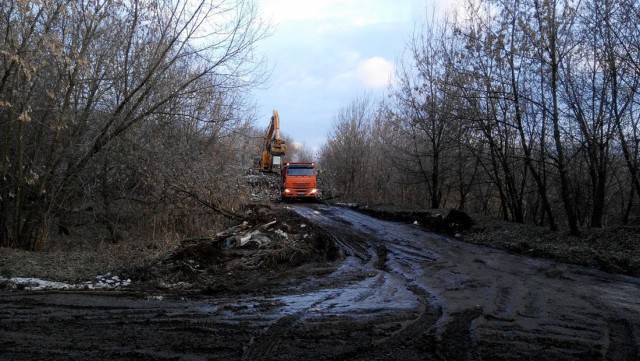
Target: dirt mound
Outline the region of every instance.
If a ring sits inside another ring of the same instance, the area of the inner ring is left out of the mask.
[[[321,263],[338,259],[341,255],[338,248],[330,237],[322,230],[314,226],[286,207],[270,205],[252,205],[247,212],[247,220],[210,238],[185,239],[180,246],[168,256],[151,265],[122,272],[136,284],[149,288],[189,290],[201,291],[208,294],[222,292],[241,292],[263,290],[270,285],[277,284],[296,273],[296,268],[308,263]]]
[[[405,207],[383,206],[367,207],[356,205],[350,205],[349,207],[361,212],[380,219],[415,223],[431,231],[451,235],[453,236],[459,232],[470,229],[474,224],[473,219],[463,211],[453,209],[446,211],[447,215],[443,217],[441,212],[418,209],[410,209]]]

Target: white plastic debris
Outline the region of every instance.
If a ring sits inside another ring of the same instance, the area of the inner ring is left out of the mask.
[[[289,239],[289,235],[285,232],[279,229],[276,229],[275,232],[276,233],[286,239]]]

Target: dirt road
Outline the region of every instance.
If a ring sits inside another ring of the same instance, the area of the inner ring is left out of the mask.
[[[140,292],[0,292],[0,359],[31,360],[105,359],[178,360],[230,359],[235,360],[393,360],[639,360],[640,353],[640,279],[601,272],[546,260],[533,259],[466,244],[424,231],[415,226],[377,220],[350,210],[322,205],[295,204],[294,211],[331,234],[346,255],[337,262],[306,264],[279,275],[263,285],[239,292],[231,290],[204,294],[174,291]]]

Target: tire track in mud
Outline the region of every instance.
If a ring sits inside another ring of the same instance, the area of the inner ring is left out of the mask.
[[[417,300],[417,306],[412,310],[407,310],[407,317],[396,320],[375,319],[371,321],[373,328],[384,327],[390,321],[396,325],[392,332],[383,333],[383,337],[378,337],[370,342],[342,355],[339,359],[352,360],[368,360],[396,358],[402,358],[407,360],[420,359],[436,359],[434,325],[441,316],[441,308],[434,305],[431,293],[419,285],[411,284],[411,280],[405,279],[400,282],[405,285],[406,290],[412,293]],[[389,259],[391,251],[388,243],[379,237],[387,234],[386,230],[367,224],[363,224],[358,217],[342,218],[324,208],[318,210],[310,208],[303,208],[295,207],[295,211],[332,235],[339,246],[349,255],[356,257],[363,262],[358,266],[369,272],[382,272],[390,274],[379,279],[384,280],[391,277],[398,282],[398,276],[403,277],[389,272]],[[407,255],[423,260],[434,260],[417,252],[407,251]],[[356,298],[354,302],[363,301]],[[385,285],[377,285],[379,289]],[[398,349],[403,351],[398,355]]]
[[[83,360],[98,359],[121,360],[177,360],[208,360],[207,355],[217,355],[221,358],[237,359],[238,352],[233,345],[248,339],[253,330],[245,328],[241,330],[234,328],[228,319],[189,308],[193,305],[182,302],[137,299],[114,292],[81,293],[83,292],[50,292],[46,293],[20,292],[0,295],[0,360]]]
[[[296,322],[298,322],[302,313],[302,312],[297,314],[285,316],[279,319],[276,323],[269,327],[261,334],[252,338],[245,348],[241,359],[249,361],[256,360],[269,360],[278,346],[284,341],[288,339],[288,335]]]
[[[428,311],[408,322],[391,337],[379,341],[388,346],[395,346],[408,338],[420,338],[429,350],[428,354],[436,359],[454,359],[471,360],[482,359],[515,360],[561,359],[566,360],[640,360],[640,282],[638,278],[609,274],[581,267],[562,264],[547,260],[535,259],[463,243],[430,233],[410,225],[381,221],[348,209],[319,205],[293,208],[302,216],[340,238],[339,243],[349,255],[355,246],[363,253],[363,249],[373,257],[360,265],[365,269],[391,274],[415,294]],[[383,247],[385,251],[384,267],[372,267],[377,258],[375,250]],[[367,355],[375,355],[375,350]]]

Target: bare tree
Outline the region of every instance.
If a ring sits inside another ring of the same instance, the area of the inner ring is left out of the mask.
[[[329,135],[329,139],[321,150],[320,160],[323,170],[328,173],[333,182],[332,186],[343,198],[351,200],[362,200],[368,198],[369,187],[367,186],[370,163],[372,155],[370,130],[374,115],[370,98],[366,96],[356,98],[348,105],[340,109],[335,118],[334,130]]]
[[[638,171],[639,163],[640,125],[638,116],[634,108],[637,103],[638,91],[640,84],[640,65],[637,61],[640,50],[640,25],[632,17],[640,12],[640,8],[635,1],[624,1],[618,2],[606,1],[602,4],[598,3],[593,5],[602,5],[601,12],[604,20],[601,24],[604,44],[604,53],[607,71],[610,75],[611,87],[611,115],[615,122],[621,152],[630,175],[627,205],[623,217],[624,223],[628,223],[634,200],[640,193],[640,181]]]
[[[3,210],[0,222],[0,244],[34,250],[46,235],[49,222],[72,196],[83,188],[83,173],[101,163],[105,179],[110,182],[112,162],[98,159],[118,140],[137,128],[143,138],[155,130],[140,125],[194,120],[198,127],[204,127],[210,120],[204,111],[193,111],[199,100],[211,101],[202,94],[226,94],[222,106],[230,108],[216,113],[215,122],[226,123],[230,114],[238,116],[244,105],[233,100],[259,78],[259,60],[252,58],[252,46],[266,34],[251,1],[196,2],[184,1],[169,2],[97,0],[79,1],[53,0],[44,2],[6,1],[0,7],[2,33],[0,66],[0,128],[3,135],[0,189]]]
[[[400,151],[405,157],[400,166],[404,171],[414,173],[415,181],[426,185],[430,208],[440,208],[443,204],[445,190],[452,185],[448,183],[451,179],[448,156],[455,147],[453,134],[457,126],[453,107],[455,99],[450,88],[454,74],[446,56],[448,46],[446,40],[452,32],[452,21],[446,20],[439,24],[432,20],[423,31],[415,34],[408,48],[410,59],[401,65],[398,74],[398,84],[392,94],[396,104],[394,110],[401,125],[398,129],[404,132],[404,137],[409,140]]]
[[[560,101],[561,83],[560,74],[562,63],[571,45],[568,40],[571,34],[573,23],[576,17],[575,10],[571,3],[567,2],[533,0],[533,6],[535,10],[533,18],[534,23],[537,27],[537,35],[531,35],[539,51],[539,60],[547,69],[550,74],[550,79],[546,85],[551,97],[550,111],[555,147],[555,160],[559,175],[561,194],[571,234],[579,234],[578,222],[575,196],[571,188],[566,152],[563,140],[560,107]]]

